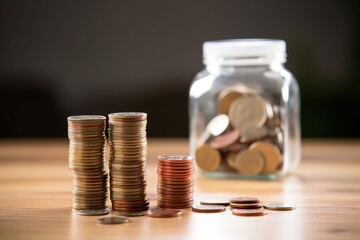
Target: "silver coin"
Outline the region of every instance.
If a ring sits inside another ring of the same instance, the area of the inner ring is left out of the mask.
[[[226,129],[228,129],[230,121],[228,116],[224,114],[220,114],[215,117],[208,123],[207,128],[210,133],[214,136],[218,136],[225,132]]]
[[[268,210],[281,211],[287,211],[296,209],[296,206],[293,204],[278,202],[271,202],[273,203],[268,203],[264,204],[264,208]]]
[[[97,222],[101,224],[121,224],[130,222],[131,221],[127,218],[118,216],[116,217],[105,217],[97,219]]]
[[[89,209],[87,210],[77,210],[77,214],[84,216],[94,216],[105,215],[109,213],[109,210],[107,209]]]

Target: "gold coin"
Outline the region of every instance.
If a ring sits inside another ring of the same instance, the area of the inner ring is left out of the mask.
[[[247,95],[239,98],[232,103],[229,110],[230,123],[242,133],[245,130],[249,128],[258,128],[262,126],[265,122],[267,118],[267,112],[266,105],[263,99],[255,95]]]
[[[249,149],[260,152],[264,156],[265,160],[265,165],[262,171],[263,174],[267,174],[272,173],[276,170],[280,163],[281,159],[281,155],[279,150],[278,147],[272,144],[265,142],[254,142],[249,148]]]
[[[215,149],[206,144],[204,144],[198,148],[197,149],[195,155],[195,157],[197,164],[202,170],[211,172],[216,170],[219,168],[221,161],[221,156],[218,150]]]
[[[249,150],[244,150],[236,155],[236,158],[234,163],[234,167],[239,173],[244,175],[251,176],[259,174],[262,170],[264,168],[265,162],[264,158],[260,152]]]
[[[229,113],[229,109],[231,105],[235,100],[243,95],[243,94],[239,92],[233,91],[224,90],[219,94],[218,101],[218,106],[217,104],[218,109],[218,113],[223,114],[227,114]]]

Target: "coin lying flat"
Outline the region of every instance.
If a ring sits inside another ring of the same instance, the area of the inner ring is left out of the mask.
[[[228,206],[230,204],[229,199],[223,198],[210,198],[208,199],[202,200],[199,202],[203,205],[217,205]]]
[[[218,150],[215,149],[206,144],[204,144],[197,148],[195,155],[196,162],[197,164],[202,170],[211,172],[217,170],[220,165],[221,160],[221,156]]]
[[[197,206],[193,206],[192,209],[193,212],[207,213],[211,213],[224,212],[226,208],[226,207],[222,205],[195,205]]]
[[[130,222],[131,221],[127,218],[118,216],[119,217],[105,217],[97,219],[97,222],[101,224],[121,224]]]
[[[243,204],[248,203],[258,203],[262,201],[259,198],[255,197],[234,197],[229,199],[229,201],[232,203],[238,203],[240,204],[245,203]]]
[[[292,210],[296,209],[296,206],[293,204],[277,202],[271,202],[273,203],[268,203],[264,204],[264,208],[269,210],[280,211],[285,211]]]
[[[279,165],[281,160],[281,155],[279,150],[275,145],[265,142],[256,142],[250,146],[249,149],[260,152],[264,156],[265,160],[265,165],[261,172],[261,173],[266,174],[267,174],[271,173],[275,171]]]
[[[263,204],[262,202],[257,202],[259,203],[230,203],[230,206],[233,210],[234,208],[239,209],[253,209],[260,208],[264,205]]]
[[[152,208],[151,208],[145,213],[147,217],[162,218],[167,218],[178,217],[181,215],[181,211],[180,210],[172,209],[153,208]]]
[[[116,211],[116,214],[119,216],[131,217],[135,217],[144,216],[145,214],[145,212],[144,211],[134,212],[122,212]]]
[[[244,150],[236,155],[235,159],[233,163],[234,168],[241,174],[249,176],[251,176],[259,174],[263,169],[265,164],[265,160],[262,154],[256,151],[248,150]]]
[[[267,211],[265,209],[261,208],[257,209],[232,209],[232,211],[233,215],[240,216],[263,216],[267,214]]]

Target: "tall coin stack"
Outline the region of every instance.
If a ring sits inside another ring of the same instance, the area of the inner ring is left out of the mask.
[[[157,204],[159,208],[181,209],[188,208],[192,207],[193,203],[193,191],[194,181],[193,177],[194,171],[194,162],[192,156],[168,155],[164,155],[162,156],[158,156],[158,167],[157,174],[158,172],[157,199]]]
[[[109,166],[110,168],[110,197],[113,210],[121,212],[139,212],[147,210],[149,206],[149,203],[146,198],[146,176],[145,172],[146,164],[147,144],[146,133],[147,113],[125,112],[123,113],[115,113],[109,114],[109,134],[110,156]]]
[[[83,115],[81,116],[71,116],[67,118],[68,122],[69,152],[69,168],[72,172],[73,177],[72,196],[72,206],[80,215],[100,215],[108,213],[106,202],[107,198],[107,172],[104,165],[105,145],[105,135],[106,117],[95,115]]]

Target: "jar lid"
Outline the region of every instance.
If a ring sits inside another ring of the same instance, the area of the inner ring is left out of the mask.
[[[203,44],[203,60],[204,64],[207,64],[215,62],[225,65],[229,65],[256,64],[260,64],[269,63],[275,61],[282,63],[286,62],[286,45],[285,41],[281,40],[273,39],[228,39],[230,40],[208,41]]]

